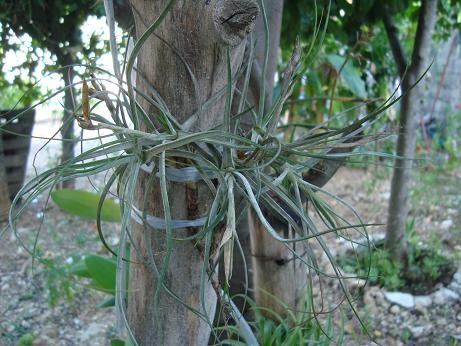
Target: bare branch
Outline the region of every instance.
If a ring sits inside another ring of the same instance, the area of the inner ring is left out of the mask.
[[[403,48],[398,37],[398,31],[396,26],[389,12],[388,8],[385,4],[382,8],[382,18],[383,22],[389,42],[390,47],[395,60],[400,77],[402,78],[405,74],[407,67],[407,62]]]

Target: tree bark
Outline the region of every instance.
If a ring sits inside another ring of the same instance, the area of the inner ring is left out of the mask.
[[[289,313],[287,309],[296,310],[298,304],[304,296],[307,282],[307,269],[304,262],[294,257],[293,253],[283,244],[273,239],[264,228],[257,218],[254,212],[250,211],[249,215],[254,291],[254,298],[257,306],[263,308],[262,313],[267,317],[279,321],[272,312],[284,317]],[[281,235],[285,234],[289,234],[287,224],[276,220],[272,220],[272,225],[277,225]],[[300,257],[306,260],[304,253],[304,244],[293,244],[289,245]]]
[[[150,95],[153,86],[165,101],[174,117],[182,124],[205,101],[227,84],[227,50],[230,46],[232,71],[234,75],[242,62],[245,45],[245,36],[250,31],[258,10],[256,2],[249,0],[235,0],[231,2],[223,0],[193,1],[178,0],[156,32],[145,43],[138,56],[137,65],[138,70],[137,89]],[[166,249],[166,238],[164,230],[147,230],[147,237],[143,227],[133,223],[133,241],[145,258],[139,258],[133,249],[128,296],[128,322],[139,345],[206,345],[210,334],[210,326],[192,312],[176,301],[163,290],[160,295],[160,306],[154,306],[154,295],[158,279],[143,262],[147,256],[147,246],[152,249],[157,266],[161,267]],[[209,279],[205,283],[205,302],[200,299],[201,272],[204,265],[201,251],[194,246],[194,241],[172,240],[172,254],[164,283],[186,304],[208,315],[212,322],[216,304],[215,291]],[[188,185],[170,182],[168,187],[173,219],[189,219],[206,215],[211,203],[210,194],[202,183]],[[136,36],[140,37],[161,12],[167,1],[132,0],[131,4],[135,20]],[[200,116],[193,130],[206,130],[222,123],[225,104],[225,96]],[[162,199],[158,184],[153,184],[151,190],[147,191],[149,197],[146,209],[148,214],[163,217]],[[146,173],[140,172],[135,198],[138,208],[142,208],[143,199],[149,177]],[[138,101],[154,121],[155,108],[139,96]],[[199,86],[195,92],[190,75],[178,54],[187,62]],[[193,229],[174,230],[177,238],[190,236]],[[174,47],[174,51],[168,46],[164,42]],[[141,124],[142,129],[147,129]]]
[[[250,211],[249,216],[241,221],[238,228],[239,239],[242,245],[246,264],[250,273],[248,287],[253,288],[254,296],[257,305],[277,312],[282,316],[287,314],[286,307],[293,309],[304,296],[307,276],[307,268],[300,260],[294,259],[292,253],[287,247],[273,239],[263,228],[257,217]],[[271,103],[276,69],[279,57],[279,47],[283,7],[283,1],[271,0],[265,0],[265,4],[270,36],[268,61],[266,73],[266,94],[267,98],[264,106],[267,110]],[[254,35],[256,40],[255,55],[256,70],[252,75],[250,83],[250,100],[257,110],[259,104],[260,86],[260,74],[264,63],[265,37],[264,23],[262,17],[257,22]],[[329,181],[345,160],[322,160],[311,170],[305,174],[304,179],[317,186],[321,187]],[[234,252],[234,272],[232,277],[230,290],[232,294],[252,293],[245,290],[245,274],[243,262],[240,251],[235,247]],[[273,219],[280,234],[288,234],[288,224]],[[349,152],[354,149],[337,150],[333,149],[331,153]],[[242,309],[245,305],[242,300],[237,299],[238,306]],[[301,245],[296,249],[298,254],[304,253]],[[271,219],[270,211],[265,217]],[[270,319],[275,315],[267,314]]]
[[[2,135],[0,131],[0,222],[6,221],[8,218],[8,214],[10,206],[10,198],[8,186],[8,181],[7,177],[5,161],[5,157],[3,152],[3,148]]]
[[[399,131],[396,154],[404,159],[396,159],[391,185],[391,193],[389,206],[385,245],[393,257],[402,260],[406,259],[406,243],[404,239],[406,222],[408,215],[408,198],[411,181],[412,161],[414,157],[416,138],[416,132],[418,125],[418,108],[419,86],[411,88],[422,74],[428,65],[428,57],[430,53],[433,32],[437,15],[437,0],[423,0],[420,9],[416,35],[410,64],[402,84],[403,97],[401,102],[399,126]]]
[[[287,281],[281,277],[298,275],[292,272],[296,266],[276,265],[276,270],[270,271],[265,269],[276,262],[281,263],[288,256],[286,248],[265,232],[258,219],[251,216],[251,212],[240,220],[237,230],[244,254],[245,261],[238,247],[234,247],[234,270],[230,283],[230,295],[251,294],[250,288],[254,289],[257,306],[269,308],[274,307],[280,312],[281,304],[270,303],[269,295],[262,293],[263,291],[275,296],[290,306],[292,301],[297,298],[291,295],[292,291],[288,289],[284,290],[283,287]],[[265,77],[266,98],[264,105],[266,112],[271,105],[276,72],[279,59],[279,49],[283,8],[283,0],[264,0],[269,32],[269,41],[267,65]],[[259,102],[261,86],[261,74],[263,69],[265,57],[265,43],[266,37],[263,17],[259,16],[255,23],[254,35],[255,43],[253,69],[250,84],[249,102],[258,110]],[[239,297],[234,301],[241,310],[249,306]],[[246,276],[244,260],[248,271],[248,283],[245,282]],[[287,225],[281,225],[280,232],[286,231]],[[258,259],[254,258],[255,254],[253,249],[257,249]]]
[[[399,39],[398,34],[398,30],[389,12],[388,8],[385,4],[382,8],[382,18],[384,26],[388,39],[389,43],[397,68],[400,78],[403,78],[405,74],[407,66],[407,60],[405,56],[404,50]]]

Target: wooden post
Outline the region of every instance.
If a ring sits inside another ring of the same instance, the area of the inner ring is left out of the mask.
[[[28,156],[31,141],[30,134],[31,136],[35,115],[35,110],[29,110],[24,113],[25,109],[9,110],[0,111],[0,116],[3,121],[11,121],[0,130],[0,219],[4,218],[6,220],[9,207],[10,201],[17,193],[23,185],[26,173]],[[20,117],[13,121],[11,120],[21,113]],[[16,133],[22,135],[17,137]]]
[[[257,306],[264,308],[262,312],[266,317],[274,319],[276,317],[265,309],[273,311],[281,316],[287,316],[287,309],[296,309],[299,303],[304,296],[307,282],[307,267],[303,262],[294,256],[290,249],[280,242],[272,238],[262,225],[253,211],[249,211],[249,218],[251,245],[252,266],[254,290],[254,296]],[[269,217],[272,225],[277,227],[280,231],[281,235],[286,234],[288,226],[284,223],[276,221],[273,217]],[[295,250],[299,256],[306,260],[306,256],[302,245],[296,243],[287,246],[296,246],[291,250]]]

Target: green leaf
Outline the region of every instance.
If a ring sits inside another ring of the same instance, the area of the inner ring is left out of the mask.
[[[115,297],[111,297],[103,301],[96,306],[99,308],[106,308],[115,306]]]
[[[63,210],[71,214],[85,219],[96,220],[97,216],[97,209],[100,198],[98,194],[80,190],[66,189],[52,191],[51,196],[52,200]],[[110,199],[106,199],[104,202],[101,213],[101,220],[109,222],[121,222],[119,205]]]
[[[125,346],[126,344],[124,340],[118,339],[112,339],[111,342],[111,346]]]
[[[99,256],[91,255],[85,258],[85,263],[89,273],[90,273],[91,277],[100,288],[110,293],[115,292],[116,278],[116,265],[115,261]]]
[[[70,269],[70,273],[80,277],[91,278],[90,272],[89,272],[85,262],[83,259],[82,261],[75,263]]]
[[[353,65],[350,61],[346,62],[345,66],[342,67],[346,58],[338,55],[330,54],[326,56],[327,61],[333,66],[335,70],[339,72],[341,69],[341,75],[340,75],[344,82],[344,86],[356,96],[358,97],[365,98],[366,96],[365,84],[361,77],[359,72]]]

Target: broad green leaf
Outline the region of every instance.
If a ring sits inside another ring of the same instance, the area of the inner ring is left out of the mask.
[[[91,276],[87,268],[86,264],[84,260],[83,260],[74,264],[70,269],[70,273],[80,277],[91,278]]]
[[[94,255],[90,255],[85,258],[85,263],[89,273],[90,273],[91,277],[100,288],[108,292],[114,292],[116,284],[116,264],[113,260],[109,259],[99,256]]]
[[[111,307],[115,306],[115,297],[111,297],[103,301],[96,306],[99,308],[104,308]]]
[[[341,68],[343,65],[346,58],[338,55],[331,54],[326,56],[327,61],[333,66],[335,70],[339,72],[341,70],[341,74],[340,75],[343,81],[343,85],[353,93],[357,97],[365,98],[366,96],[365,84],[361,77],[359,72],[353,65],[349,60],[342,69]]]
[[[63,210],[71,214],[85,219],[96,220],[97,216],[97,211],[100,198],[98,194],[80,190],[66,189],[61,189],[52,192],[51,195],[52,200]],[[119,205],[110,199],[105,199],[101,212],[101,220],[109,222],[121,222]]]
[[[118,339],[112,339],[111,342],[111,346],[125,346],[126,344],[124,340]]]
[[[114,295],[115,293],[116,292],[112,289],[109,289],[105,288],[99,284],[96,280],[92,279],[90,283],[84,287],[88,287],[87,288],[98,291],[108,294]]]

